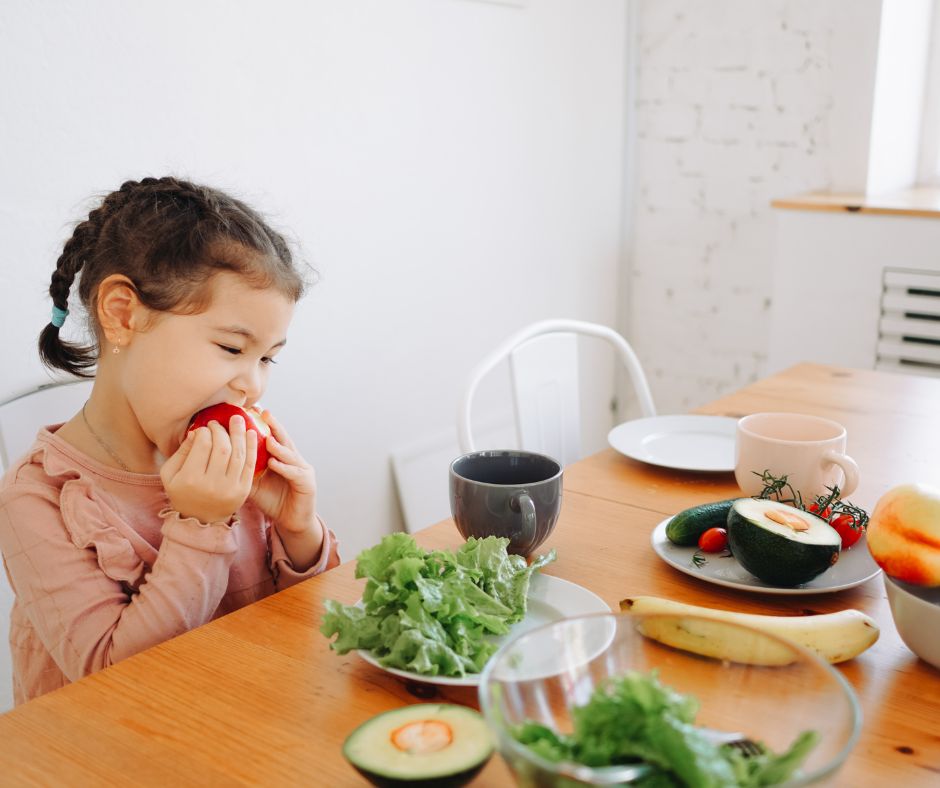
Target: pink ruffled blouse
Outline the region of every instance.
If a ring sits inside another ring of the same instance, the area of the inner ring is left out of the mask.
[[[295,572],[275,528],[254,505],[247,503],[231,521],[206,524],[172,511],[159,475],[125,473],[97,462],[56,436],[57,424],[40,430],[33,448],[0,480],[0,549],[15,598],[10,627],[15,703],[20,704],[339,564],[336,536],[320,522],[324,534],[321,558],[305,572]]]

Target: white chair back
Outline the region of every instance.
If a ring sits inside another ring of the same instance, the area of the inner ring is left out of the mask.
[[[84,380],[42,385],[33,390],[0,403],[0,472],[4,472],[27,451],[34,441],[38,431],[42,426],[69,419],[79,410],[90,395],[93,381]]]
[[[633,384],[643,416],[654,416],[656,411],[646,377],[633,350],[622,336],[606,326],[580,321],[558,319],[537,322],[513,334],[483,360],[472,372],[458,411],[458,438],[462,453],[476,450],[471,425],[471,414],[474,395],[482,379],[503,360],[509,358],[519,447],[547,454],[559,460],[564,467],[580,458],[580,408],[577,334],[603,339],[614,346]]]
[[[0,403],[0,473],[4,472],[25,454],[34,441],[37,433],[42,426],[66,420],[72,417],[87,399],[91,391],[92,381],[79,381],[44,385],[24,394]],[[0,573],[0,714],[13,706],[12,671],[9,647],[2,645],[9,631],[9,620],[14,598],[5,570]]]

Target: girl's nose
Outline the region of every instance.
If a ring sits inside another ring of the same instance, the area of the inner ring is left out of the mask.
[[[261,370],[256,367],[252,366],[252,368],[241,372],[237,377],[232,380],[231,387],[245,398],[246,403],[252,403],[258,400],[263,393],[263,382]]]

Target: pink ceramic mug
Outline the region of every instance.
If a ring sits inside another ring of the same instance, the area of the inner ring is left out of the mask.
[[[758,495],[764,486],[759,475],[767,469],[775,477],[786,475],[793,490],[800,493],[805,504],[812,502],[816,496],[828,494],[827,486],[838,485],[843,498],[853,493],[858,484],[859,472],[856,462],[846,454],[847,433],[842,425],[832,420],[810,415],[791,413],[757,413],[739,419],[736,433],[735,478],[746,495]]]

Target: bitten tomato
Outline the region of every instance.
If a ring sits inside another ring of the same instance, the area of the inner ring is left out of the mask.
[[[856,543],[862,534],[864,529],[856,525],[855,517],[850,514],[846,513],[835,516],[830,522],[830,525],[838,532],[842,540],[842,549],[850,547]]]
[[[728,542],[726,529],[719,527],[713,527],[703,532],[699,539],[698,543],[699,549],[704,552],[713,553],[721,552],[727,549]]]
[[[240,415],[244,418],[247,430],[251,430],[257,433],[258,439],[254,477],[258,478],[266,471],[269,455],[266,445],[266,439],[271,433],[270,426],[261,418],[261,411],[254,407],[245,409],[233,404],[223,402],[208,407],[198,412],[192,417],[188,430],[189,431],[208,425],[210,421],[216,420],[224,429],[228,430],[230,419],[235,415]]]

